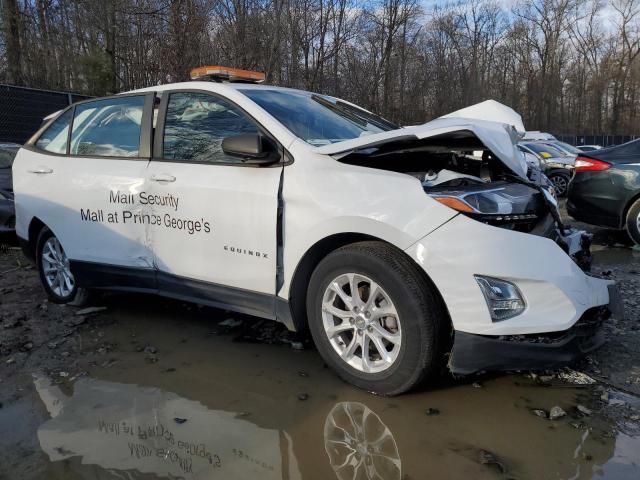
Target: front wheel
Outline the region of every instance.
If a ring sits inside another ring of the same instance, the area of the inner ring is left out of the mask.
[[[77,286],[74,276],[70,268],[70,263],[65,251],[57,237],[48,228],[44,228],[40,233],[37,243],[36,256],[38,270],[42,284],[49,298],[52,302],[61,304],[68,303],[72,303],[77,306],[84,304],[88,301],[88,291]]]
[[[320,262],[312,275],[307,296],[307,312],[311,334],[322,357],[344,380],[366,390],[383,395],[396,395],[408,390],[440,368],[447,347],[446,318],[435,288],[421,275],[416,265],[401,252],[382,242],[361,242],[343,247],[333,252]]]

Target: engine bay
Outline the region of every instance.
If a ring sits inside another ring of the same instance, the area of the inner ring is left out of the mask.
[[[543,193],[534,184],[528,185],[526,181],[519,181],[515,175],[505,169],[500,162],[496,162],[488,150],[466,151],[419,151],[406,149],[401,152],[372,152],[368,154],[353,154],[343,160],[347,163],[404,173],[420,180],[425,193],[442,203],[459,211],[464,214],[484,223],[530,233],[549,213]]]

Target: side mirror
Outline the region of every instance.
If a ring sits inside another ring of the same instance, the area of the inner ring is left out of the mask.
[[[239,158],[245,163],[256,165],[274,163],[278,161],[280,157],[276,147],[270,139],[258,134],[242,134],[224,138],[222,142],[222,150],[226,155]]]

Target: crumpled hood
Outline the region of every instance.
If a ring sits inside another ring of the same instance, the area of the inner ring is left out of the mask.
[[[526,132],[521,115],[511,108],[501,103],[494,100],[487,100],[442,116],[441,118],[449,118],[454,117],[496,122],[513,126],[522,137]]]
[[[454,117],[442,117],[422,125],[407,127],[385,132],[362,136],[357,138],[315,148],[314,151],[320,154],[343,156],[355,150],[380,146],[393,141],[423,139],[450,134],[471,134],[475,136],[506,166],[516,174],[526,179],[527,166],[523,156],[516,146],[519,136],[514,127],[502,123],[473,119]]]

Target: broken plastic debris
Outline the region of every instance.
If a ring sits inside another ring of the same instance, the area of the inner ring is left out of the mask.
[[[592,384],[596,383],[596,380],[584,373],[569,369],[566,369],[558,373],[558,378],[574,384],[585,385]]]
[[[220,326],[232,328],[238,327],[239,326],[243,324],[242,320],[238,320],[231,318],[228,319],[223,321],[218,324]]]
[[[582,405],[578,404],[576,408],[577,408],[577,410],[583,414],[588,416],[592,414],[592,410]]]
[[[79,310],[74,313],[79,316],[82,315],[89,315],[96,314],[103,311],[107,310],[107,307],[90,307]]]
[[[551,420],[555,420],[565,416],[567,414],[566,413],[562,408],[558,406],[554,406],[550,411],[549,415],[549,419]]]

